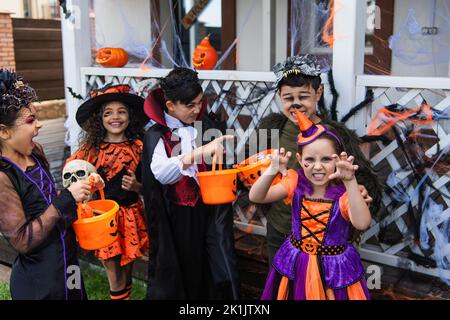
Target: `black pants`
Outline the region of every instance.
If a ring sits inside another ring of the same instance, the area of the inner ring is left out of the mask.
[[[234,231],[233,210],[231,204],[214,205],[214,214],[209,224],[207,240],[207,253],[213,281],[214,285],[214,292],[213,299],[226,300],[232,299],[237,300],[240,298],[240,285],[237,267],[237,260],[235,252],[234,239]]]
[[[272,264],[273,260],[273,259],[276,253],[285,240],[288,235],[289,234],[284,234],[280,232],[276,229],[268,222],[267,223],[267,232],[266,236],[267,240],[268,251],[269,269]]]
[[[200,299],[237,299],[239,295],[239,287],[234,249],[233,228],[233,219],[231,206],[208,206],[199,201],[195,207],[181,206],[166,202],[167,210],[154,207],[154,211],[162,214],[149,217],[150,253],[147,294],[148,299],[164,300],[169,299],[185,300]]]
[[[206,299],[211,298],[212,284],[206,247],[207,243],[208,227],[213,214],[210,207],[200,203],[195,207],[191,207],[173,206],[172,214],[170,216],[170,221],[172,226],[174,243],[182,273],[183,285],[187,299]]]

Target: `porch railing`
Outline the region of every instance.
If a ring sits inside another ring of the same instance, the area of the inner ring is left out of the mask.
[[[434,170],[428,165],[425,170],[432,187],[426,187],[419,192],[419,183],[415,177],[412,168],[407,165],[406,156],[397,140],[393,138],[386,146],[379,142],[372,146],[371,161],[375,167],[388,173],[396,172],[397,187],[404,186],[406,203],[398,200],[398,194],[390,193],[384,193],[383,202],[390,212],[382,221],[373,222],[372,226],[362,235],[359,251],[362,257],[368,260],[437,276],[450,281],[450,250],[448,225],[450,221],[450,171],[445,172]],[[361,98],[369,87],[374,93],[374,101],[352,119],[350,121],[360,135],[366,134],[369,125],[372,121],[380,108],[394,104],[408,108],[414,108],[425,102],[436,110],[441,112],[450,111],[450,78],[424,78],[381,76],[370,76],[365,75],[357,77],[357,91]],[[435,120],[431,126],[426,126],[427,134],[433,138],[427,143],[418,143],[417,150],[429,158],[441,156],[448,152],[450,144],[450,121],[447,119]],[[423,221],[422,210],[419,206],[419,194],[425,198],[428,190],[429,197],[443,208],[442,212],[427,221]],[[426,250],[420,246],[420,240],[425,234],[423,229],[418,239],[417,235],[419,226],[411,224],[411,213],[417,214],[417,222],[426,226],[430,247]],[[391,239],[390,244],[384,243],[380,236],[380,230],[384,233],[388,232]],[[426,259],[422,260],[421,256],[440,261],[437,266],[429,265]],[[403,143],[408,138],[401,134],[400,138]]]

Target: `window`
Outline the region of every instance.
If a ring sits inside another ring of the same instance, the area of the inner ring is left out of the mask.
[[[235,38],[236,0],[214,0],[206,1],[196,0],[164,1],[152,0],[154,4],[153,6],[160,15],[154,15],[159,26],[154,38],[158,38],[160,31],[170,18],[169,14],[171,1],[173,3],[174,9],[175,26],[178,37],[179,43],[177,43],[177,39],[169,37],[165,43],[172,46],[169,50],[173,55],[174,61],[182,61],[182,55],[186,59],[186,63],[190,66],[193,51],[203,38],[209,35],[210,43],[217,51],[220,59],[223,53],[233,42]],[[185,26],[183,24],[183,18],[195,7],[203,2],[208,3],[195,14],[195,20]],[[221,69],[235,69],[234,49],[225,61],[221,64]],[[171,31],[163,31],[162,39],[172,32],[170,22],[166,29]],[[168,61],[164,61],[164,57],[161,57],[166,67],[170,67]]]
[[[182,20],[194,6],[197,1],[193,0],[183,0],[180,9],[180,22],[179,29],[184,51],[188,60],[191,61],[192,57],[192,53],[197,45],[205,37],[209,35],[210,43],[218,51],[219,57],[221,54],[221,38],[222,16],[221,8],[222,0],[211,0],[198,16],[195,22],[191,25],[186,27],[182,25]]]
[[[288,36],[290,36],[288,47],[288,55],[302,54],[311,53],[322,57],[329,62],[326,63],[331,66],[332,60],[332,43],[335,37],[337,38],[343,35],[333,35],[333,17],[330,8],[333,5],[331,0],[290,0],[288,9],[289,17]],[[376,42],[380,39],[380,31],[377,27],[379,11],[375,4],[376,0],[366,0],[368,21],[372,22],[366,24],[366,41],[365,52],[366,56],[374,56],[376,48],[374,46],[380,47],[380,43]],[[335,5],[340,6],[345,5],[345,2],[340,1]],[[372,59],[372,64],[376,65],[376,59]],[[386,0],[380,2],[393,2],[393,0]],[[389,67],[384,63],[384,68]],[[382,63],[387,59],[383,58]]]
[[[374,53],[377,57],[384,52],[386,56],[389,56],[390,64],[386,74],[397,76],[430,77],[448,77],[450,73],[450,0],[412,1],[396,0],[394,5],[394,0],[376,0],[376,4],[380,9],[381,22],[380,29],[375,29],[375,35],[380,34],[380,53]],[[395,16],[395,25],[391,22]]]

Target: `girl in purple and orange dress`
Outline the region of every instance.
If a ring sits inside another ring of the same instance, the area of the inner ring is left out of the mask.
[[[276,253],[267,279],[262,299],[327,300],[362,300],[369,299],[369,295],[364,277],[365,273],[358,253],[348,240],[351,226],[361,230],[367,229],[371,221],[371,215],[367,205],[359,190],[355,175],[358,166],[353,164],[354,158],[346,155],[342,142],[333,130],[321,124],[313,124],[301,111],[296,111],[300,130],[297,141],[298,148],[297,159],[301,167],[299,171],[287,170],[287,164],[292,152],[285,153],[283,147],[272,159],[271,165],[250,189],[250,200],[256,203],[269,203],[283,199],[292,206],[292,231]],[[271,187],[274,177],[280,173],[283,175],[281,182]]]

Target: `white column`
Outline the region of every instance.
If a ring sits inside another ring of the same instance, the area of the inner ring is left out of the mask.
[[[356,76],[363,74],[364,62],[365,35],[366,25],[366,5],[365,1],[359,0],[335,0],[335,8],[334,31],[335,39],[333,47],[333,74],[337,92],[339,93],[338,106],[339,118],[346,114],[355,105],[360,102],[361,97],[356,97]],[[351,128],[355,128],[355,121],[349,120],[346,125]],[[359,95],[362,94],[360,90]]]
[[[275,2],[272,0],[262,0],[262,28],[261,32],[263,45],[262,46],[262,58],[263,62],[261,71],[270,71],[275,62],[275,33],[274,35],[275,27],[276,12],[275,9]]]
[[[197,45],[196,40],[196,34],[198,30],[196,22],[195,24],[194,22],[189,29],[189,52],[185,52],[187,61],[186,61],[191,67],[192,55]],[[192,0],[185,0],[185,4],[186,12],[189,12],[193,6],[195,2]],[[200,40],[201,41],[202,37]]]
[[[82,101],[74,98],[69,92],[67,87],[71,87],[74,92],[85,95],[84,79],[81,79],[80,68],[91,66],[90,24],[89,23],[89,1],[81,0],[67,0],[67,9],[72,12],[71,18],[65,19],[63,14],[61,19],[62,29],[62,39],[64,67],[64,78],[67,118],[65,126],[68,131],[66,138],[66,143],[71,146],[72,153],[78,146],[78,139],[81,129],[76,122],[75,117],[76,111]]]
[[[276,37],[275,42],[275,59],[274,64],[284,61],[286,59],[287,47],[289,45],[287,41],[288,22],[290,18],[288,15],[288,0],[276,0],[276,18],[275,33]]]

